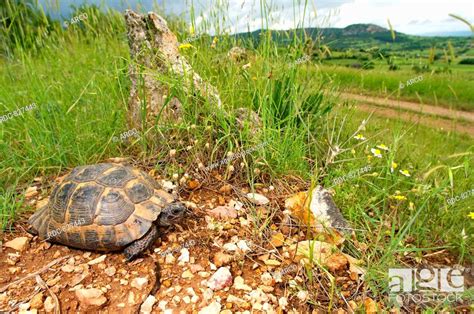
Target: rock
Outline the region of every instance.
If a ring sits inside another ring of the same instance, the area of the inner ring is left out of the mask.
[[[186,248],[182,248],[180,252],[182,254],[178,257],[178,261],[180,265],[184,265],[184,263],[188,263],[190,260],[189,250]]]
[[[102,291],[99,289],[95,288],[91,288],[89,289],[79,289],[75,291],[76,296],[79,301],[81,305],[90,306],[100,306],[106,303],[107,301],[106,297],[104,296]]]
[[[190,270],[193,274],[201,271],[204,271],[204,268],[199,264],[191,264],[190,266]]]
[[[242,210],[243,208],[243,203],[242,203],[239,201],[234,200],[230,200],[228,204],[228,206],[232,207],[233,208],[238,211]]]
[[[144,288],[148,283],[148,278],[146,277],[136,277],[138,278],[134,278],[131,282],[131,285],[132,287],[140,290]]]
[[[211,210],[207,211],[208,214],[213,217],[220,219],[233,219],[237,218],[237,212],[233,207],[227,206],[217,206],[217,207]]]
[[[73,265],[67,264],[61,267],[61,271],[65,272],[66,273],[70,273],[74,271],[75,267]]]
[[[110,277],[114,276],[116,272],[116,268],[113,266],[106,268],[104,271],[106,275]]]
[[[281,309],[285,310],[288,305],[288,299],[285,297],[281,297],[280,299],[279,297],[278,303],[281,308]]]
[[[165,258],[165,264],[174,264],[176,260],[176,258],[171,254],[167,254]]]
[[[171,75],[180,80],[182,89],[187,96],[199,95],[208,100],[210,104],[221,106],[221,101],[217,89],[209,83],[203,80],[187,61],[185,57],[181,56],[179,50],[179,44],[176,36],[169,28],[165,19],[153,12],[144,15],[138,14],[130,10],[125,10],[125,23],[127,27],[127,32],[131,58],[129,73],[131,82],[128,106],[128,115],[130,127],[140,128],[143,124],[143,120],[148,123],[154,123],[158,115],[167,120],[175,121],[179,120],[182,106],[176,97],[169,99],[167,95],[171,94],[169,85],[156,79],[156,75]],[[147,105],[146,116],[143,116],[142,103],[146,100]],[[143,67],[149,70],[150,75],[143,76],[142,72]],[[155,58],[158,53],[160,58]]]
[[[223,249],[226,251],[231,251],[229,252],[237,251],[238,248],[236,244],[232,243],[227,243],[223,245]]]
[[[170,181],[162,180],[161,183],[162,188],[167,191],[170,192],[174,190],[175,188],[176,190],[176,185],[175,185]]]
[[[140,313],[147,314],[151,313],[154,305],[157,301],[157,300],[153,295],[149,295],[146,299],[142,304],[140,308]]]
[[[304,303],[308,298],[309,294],[308,291],[300,290],[299,292],[298,290],[297,297],[300,301]]]
[[[348,232],[349,225],[342,215],[341,211],[335,204],[329,191],[320,186],[316,186],[311,193],[311,199],[309,199],[309,192],[300,192],[285,200],[285,208],[289,210],[292,215],[301,221],[319,230],[324,230],[321,225],[331,227],[339,231]],[[308,221],[308,206],[311,213]]]
[[[194,277],[194,276],[190,270],[185,270],[187,271],[184,271],[181,277],[185,279],[190,279]]]
[[[128,304],[133,305],[135,305],[137,302],[135,295],[136,294],[132,291],[129,291],[128,297],[127,300]]]
[[[249,193],[247,194],[246,195],[247,199],[256,205],[264,205],[268,203],[269,203],[269,199],[266,197],[260,194],[254,193]]]
[[[219,314],[221,309],[221,304],[220,304],[216,301],[213,302],[207,306],[202,308],[198,313],[199,314]]]
[[[233,256],[225,253],[223,252],[219,252],[214,255],[213,262],[217,267],[220,267],[228,264],[233,260]]]
[[[27,237],[18,237],[14,239],[5,243],[5,247],[11,248],[18,251],[23,251],[27,249],[29,245],[30,239]]]
[[[245,240],[240,240],[237,242],[237,246],[242,252],[246,253],[251,251],[251,248],[250,248]]]
[[[44,310],[47,312],[53,312],[56,305],[55,304],[52,298],[52,297],[49,296],[45,299],[44,304]]]
[[[231,294],[229,294],[226,300],[228,302],[235,304],[241,308],[248,308],[250,307],[249,303],[242,299],[238,297]]]
[[[25,197],[26,199],[30,199],[39,194],[38,190],[37,192],[37,187],[35,186],[30,186],[32,187],[28,187],[25,193]]]
[[[242,276],[237,276],[236,278],[235,276],[233,288],[237,290],[252,291],[252,288],[249,286],[245,284],[244,278],[240,277]]]
[[[275,282],[271,274],[267,272],[266,272],[261,275],[261,280],[264,285],[268,286],[272,286],[276,283]]]
[[[39,309],[43,307],[43,296],[44,296],[42,292],[40,292],[37,294],[31,299],[30,304],[30,308],[33,309]]]
[[[277,266],[281,265],[281,262],[277,261],[278,260],[269,259],[264,261],[265,265],[270,266]]]
[[[88,262],[87,264],[89,265],[93,265],[98,264],[104,262],[107,256],[108,255],[103,255],[99,257]]]
[[[232,276],[228,268],[224,267],[220,267],[209,279],[207,283],[207,286],[211,289],[215,291],[224,289],[226,287],[230,287],[232,284]]]

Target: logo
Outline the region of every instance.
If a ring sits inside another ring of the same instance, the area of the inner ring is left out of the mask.
[[[460,270],[451,268],[426,268],[422,269],[406,268],[391,268],[388,273],[389,277],[389,289],[391,298],[395,297],[396,303],[402,303],[408,296],[414,303],[422,303],[436,300],[440,302],[440,297],[453,302],[458,300],[457,293],[462,293],[464,290],[464,278]],[[456,298],[451,301],[449,296],[453,296]]]

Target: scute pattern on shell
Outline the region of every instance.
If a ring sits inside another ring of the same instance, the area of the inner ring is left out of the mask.
[[[52,191],[48,204],[40,209],[31,217],[29,222],[41,238],[78,248],[107,251],[120,249],[143,236],[151,227],[153,222],[157,219],[163,208],[175,200],[174,196],[164,191],[159,189],[159,185],[143,171],[119,164],[104,163],[95,165],[75,167]]]

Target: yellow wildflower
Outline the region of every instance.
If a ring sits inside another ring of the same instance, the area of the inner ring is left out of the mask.
[[[379,144],[381,145],[377,145],[376,147],[385,151],[389,151],[389,148],[384,144]]]
[[[401,195],[395,195],[391,196],[391,198],[402,201],[407,200],[407,198],[405,196]]]
[[[218,42],[218,38],[216,37],[214,37],[213,40],[213,44],[216,44]]]
[[[194,35],[195,31],[194,26],[192,25],[190,25],[189,29],[189,33],[192,35]]]
[[[362,141],[367,139],[361,134],[357,134],[357,135],[353,137],[357,140],[361,140]]]
[[[253,75],[252,80],[256,81],[258,79],[254,76]]]
[[[398,171],[403,175],[407,177],[411,177],[411,175],[408,170],[405,169],[403,170]]]
[[[189,43],[184,43],[186,44],[181,44],[179,47],[179,49],[188,49],[194,47]]]
[[[356,153],[355,149],[351,149],[351,152],[354,156]]]
[[[413,202],[409,202],[409,209],[412,210],[414,209],[414,203]]]
[[[382,158],[382,155],[380,150],[378,149],[372,148],[371,151],[374,156],[378,158]]]
[[[470,212],[468,215],[469,218],[474,219],[474,212]]]
[[[372,159],[374,157],[371,155],[367,155],[367,159],[369,163]]]
[[[392,162],[391,165],[390,171],[393,173],[396,168],[398,167],[398,164],[394,162]]]

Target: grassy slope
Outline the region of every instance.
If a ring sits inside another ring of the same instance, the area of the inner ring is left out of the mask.
[[[163,157],[170,148],[176,148],[181,161],[165,159],[165,169],[160,165],[154,166],[167,176],[176,173],[181,174],[201,161],[207,163],[221,159],[227,151],[241,151],[265,141],[267,145],[236,162],[236,176],[251,183],[268,180],[255,174],[255,167],[275,178],[287,175],[298,175],[308,181],[313,178],[330,186],[333,179],[365,166],[372,147],[384,142],[392,150],[381,159],[372,158],[373,172],[335,187],[337,201],[355,228],[367,231],[356,233],[359,240],[371,244],[367,254],[362,254],[381,289],[387,267],[395,264],[404,251],[411,250],[415,259],[433,248],[446,247],[459,254],[460,259],[472,259],[469,245],[473,232],[472,224],[465,218],[472,209],[470,199],[448,206],[447,199],[472,188],[473,152],[472,139],[453,134],[449,135],[421,127],[408,128],[404,124],[372,118],[363,133],[370,141],[361,145],[351,137],[364,115],[343,107],[336,108],[330,118],[316,119],[306,116],[305,124],[297,123],[295,105],[299,106],[306,97],[331,83],[326,74],[314,75],[308,63],[293,67],[292,62],[299,57],[276,56],[270,46],[258,51],[247,71],[229,61],[226,55],[229,46],[222,42],[215,51],[209,48],[209,42],[194,42],[197,49],[186,52],[189,58],[203,76],[211,79],[221,91],[227,113],[236,107],[251,107],[260,113],[263,120],[261,131],[256,135],[251,134],[248,127],[239,131],[231,114],[226,115],[192,99],[182,98],[186,111],[184,121],[170,129],[161,126],[153,136],[165,135],[159,141],[146,139],[118,144],[112,142],[111,138],[126,130],[125,115],[128,81],[126,77],[128,50],[123,37],[107,40],[83,39],[72,36],[70,40],[47,46],[37,57],[24,56],[20,60],[4,63],[0,69],[0,106],[2,114],[35,102],[39,108],[0,124],[0,160],[1,188],[0,209],[3,225],[22,207],[21,192],[36,175],[55,176],[61,169],[99,161],[112,156],[132,156],[146,159]],[[392,159],[413,175],[407,178],[398,173],[391,174],[389,168]],[[330,147],[348,148],[331,163],[327,163]],[[283,125],[274,115],[290,110]],[[397,201],[391,198],[398,191],[408,200]],[[206,141],[212,144],[210,150],[204,149]],[[237,165],[242,161],[247,164],[241,169]],[[332,102],[325,96],[324,105]],[[312,172],[324,166],[323,172]],[[462,238],[462,229],[469,238]],[[349,115],[342,124],[344,114]]]

